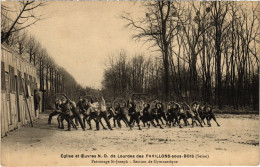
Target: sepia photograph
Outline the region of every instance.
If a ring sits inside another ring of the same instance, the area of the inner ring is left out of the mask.
[[[177,1],[161,0],[139,1],[33,1],[10,1],[1,1],[1,158],[1,166],[259,166],[259,105],[260,5],[259,1]]]

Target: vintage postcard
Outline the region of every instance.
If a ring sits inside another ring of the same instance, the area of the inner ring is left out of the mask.
[[[260,37],[259,24],[259,2],[255,1],[240,2],[236,1],[1,1],[1,166],[224,166],[259,166],[259,50]]]

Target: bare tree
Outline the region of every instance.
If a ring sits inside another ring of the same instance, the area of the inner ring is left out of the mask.
[[[143,39],[147,42],[151,43],[151,47],[155,47],[155,46],[159,47],[162,55],[164,68],[164,90],[165,100],[169,100],[169,46],[171,42],[173,37],[177,34],[178,30],[177,28],[178,23],[177,20],[173,19],[177,11],[175,5],[173,4],[177,2],[165,1],[158,1],[154,2],[150,1],[152,2],[147,2],[143,4],[146,9],[146,12],[142,18],[134,19],[129,14],[125,13],[122,18],[127,21],[126,27],[132,28],[137,31],[137,34],[132,37],[137,40]]]
[[[17,38],[17,51],[20,56],[22,56],[25,52],[27,48],[28,43],[28,39],[27,34],[25,31],[21,33],[20,32]]]
[[[38,49],[39,51],[40,46],[39,41],[38,43],[34,37],[30,35],[27,46],[27,50],[26,50],[29,55],[29,62],[32,63],[32,61],[35,66],[36,64],[36,56]]]
[[[190,80],[189,78],[190,86],[190,91],[195,91],[193,94],[195,93],[196,95],[196,89],[198,89],[197,80],[197,64],[198,56],[203,49],[205,49],[205,42],[204,40],[204,44],[201,44],[205,38],[206,31],[211,27],[211,22],[206,20],[210,20],[209,16],[210,8],[211,10],[211,5],[204,2],[191,2],[187,4],[185,4],[184,10],[185,11],[180,14],[177,15],[180,23],[180,28],[182,32],[183,33],[179,33],[179,35],[184,46],[184,48],[187,52],[189,57],[188,58],[189,67],[190,73]]]
[[[6,21],[2,22],[2,27],[4,27],[1,32],[1,43],[5,43],[13,33],[20,31],[34,24],[40,20],[43,19],[41,15],[36,15],[34,11],[43,6],[47,3],[44,2],[32,1],[19,1],[17,2],[19,7],[18,11],[14,10],[7,5],[6,2],[2,2],[1,7],[2,9],[1,14],[2,18]],[[15,15],[15,16],[12,20],[11,15]]]

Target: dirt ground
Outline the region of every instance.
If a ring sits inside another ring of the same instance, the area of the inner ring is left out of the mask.
[[[177,127],[167,128],[162,129],[151,127],[150,129],[144,128],[140,131],[136,127],[131,131],[123,125],[122,129],[116,128],[112,131],[108,130],[99,130],[101,131],[88,130],[84,131],[81,129],[69,131],[58,129],[57,124],[56,117],[54,117],[51,125],[47,124],[47,114],[41,114],[39,119],[34,122],[34,127],[26,126],[9,133],[8,136],[1,139],[1,160],[3,166],[16,166],[35,165],[39,166],[49,165],[53,166],[57,165],[61,166],[66,165],[94,165],[98,166],[111,165],[213,165],[257,165],[259,162],[259,115],[217,115],[217,119],[221,126],[219,128],[212,120],[212,127],[185,127],[181,129]],[[171,162],[158,162],[163,160],[167,161],[172,160]],[[80,157],[76,157],[78,153]],[[100,154],[101,158],[97,156]]]

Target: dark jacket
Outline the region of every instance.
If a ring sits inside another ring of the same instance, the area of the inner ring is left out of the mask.
[[[34,93],[34,104],[35,110],[37,110],[39,106],[40,101],[41,99],[38,93]]]
[[[130,109],[129,107],[128,114],[130,116],[136,114],[136,111],[133,105]]]
[[[79,101],[76,105],[80,110],[80,112],[86,112],[89,107],[89,105],[84,105],[84,101],[85,103],[84,99],[83,101]]]

